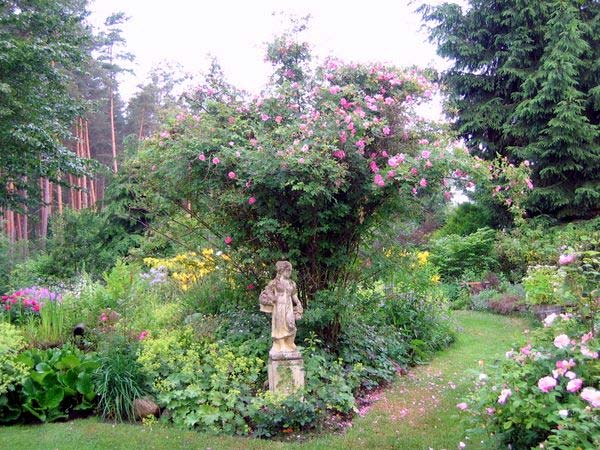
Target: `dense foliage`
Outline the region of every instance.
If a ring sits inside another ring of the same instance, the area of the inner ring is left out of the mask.
[[[425,19],[432,25],[430,38],[438,44],[438,53],[454,61],[452,67],[443,74],[442,79],[449,95],[448,108],[455,120],[454,125],[471,150],[489,159],[499,153],[517,161],[528,160],[532,166],[535,189],[528,206],[533,214],[549,214],[559,217],[592,217],[598,214],[600,206],[600,148],[599,143],[600,103],[600,68],[598,64],[600,57],[597,42],[600,7],[596,1],[560,0],[541,2],[526,0],[472,0],[464,11],[459,5],[446,3],[435,7],[422,7]]]
[[[0,139],[0,206],[20,209],[25,204],[35,204],[39,202],[39,178],[44,177],[53,181],[66,183],[65,174],[82,174],[88,166],[63,144],[71,136],[70,129],[77,115],[81,113],[82,104],[70,94],[71,72],[81,66],[85,56],[83,48],[90,39],[90,34],[84,23],[87,0],[35,1],[4,1],[0,7]]]

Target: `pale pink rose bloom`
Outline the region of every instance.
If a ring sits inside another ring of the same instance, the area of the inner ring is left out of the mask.
[[[580,390],[584,382],[580,379],[576,378],[571,380],[570,380],[567,385],[567,391],[573,393],[574,393]]]
[[[379,172],[379,168],[376,162],[375,161],[371,161],[369,165],[370,166],[370,170],[374,173],[375,173]]]
[[[465,402],[460,402],[462,403],[458,403],[456,406],[458,409],[463,410],[463,411],[468,409],[468,404]]]
[[[202,153],[198,156],[198,158],[200,161],[204,161],[206,160],[206,156]]]
[[[495,408],[491,407],[487,407],[489,408],[486,408],[486,411],[488,415],[493,415],[495,412],[496,411]]]
[[[498,398],[498,403],[503,404],[505,404],[508,398],[512,395],[512,391],[509,389],[502,389],[501,392],[500,396]]]
[[[236,177],[236,173],[232,171],[231,170],[228,174],[228,178],[231,179],[235,179]]]
[[[576,254],[560,254],[558,264],[561,265],[567,265],[573,263],[576,259]]]
[[[138,340],[143,340],[148,336],[149,332],[145,330],[138,335]]]
[[[526,180],[526,184],[527,186],[530,190],[534,188],[534,186],[532,182],[528,177]]]
[[[262,113],[261,116],[260,115],[262,121],[266,121],[269,120],[270,116],[264,113]]]
[[[567,335],[563,334],[558,336],[554,339],[554,345],[558,348],[562,349],[568,347],[570,344],[570,339]]]
[[[380,174],[376,174],[374,178],[374,183],[382,188],[385,184],[383,177]]]
[[[382,131],[385,136],[389,136],[391,133],[391,129],[387,126],[383,128]]]
[[[461,441],[462,442],[459,442],[458,447],[459,449],[463,449],[467,446],[466,445],[465,443]]]
[[[417,169],[413,167],[410,171],[411,175],[417,175],[418,173]]]
[[[571,380],[576,378],[576,374],[575,373],[571,371],[567,371],[564,375],[566,378],[571,379]]]
[[[298,163],[303,164],[305,161],[305,159],[303,158],[299,158],[298,161]]]
[[[531,348],[532,348],[531,344],[528,344],[528,345],[520,349],[520,352],[524,355],[529,355],[531,352]]]
[[[276,116],[275,118],[275,122],[279,124],[282,122],[282,116]]]
[[[558,316],[556,313],[551,313],[553,314],[548,315],[543,321],[545,327],[547,327],[551,326]]]
[[[598,352],[596,352],[591,350],[586,346],[582,345],[580,350],[582,354],[583,355],[590,358],[595,359],[597,359],[599,356]]]
[[[248,204],[251,205],[252,205],[256,202],[256,198],[254,197],[250,197],[248,200]]]
[[[593,332],[591,331],[583,335],[581,339],[581,343],[584,344],[591,340],[593,337]]]
[[[542,389],[542,392],[546,393],[553,389],[557,384],[557,382],[555,378],[548,376],[541,378],[538,382],[538,386],[541,391]]]
[[[425,164],[426,169],[427,168],[431,168],[433,165],[429,159],[428,159]]]
[[[576,363],[572,358],[569,361],[565,360],[557,361],[555,366],[559,369],[561,369],[568,370],[574,367],[575,367]]]
[[[582,399],[586,400],[592,407],[596,408],[600,408],[600,391],[597,390],[591,387],[587,387],[582,390],[580,395]]]
[[[212,160],[212,161],[214,165],[218,165],[220,162],[219,158],[215,157]]]
[[[422,145],[426,145],[430,143],[429,142],[427,139],[421,139],[417,142]]]
[[[421,187],[426,187],[427,185],[427,180],[424,178],[422,178],[419,183]]]
[[[396,157],[395,156],[388,159],[388,165],[391,167],[397,167],[399,163],[398,162]]]
[[[430,151],[424,150],[423,152],[422,150],[421,157],[426,160],[427,159],[430,157],[431,153]]]
[[[330,94],[334,95],[340,92],[341,88],[340,87],[336,85],[337,86],[331,86],[329,89]]]

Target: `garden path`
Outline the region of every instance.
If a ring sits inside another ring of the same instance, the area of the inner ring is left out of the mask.
[[[288,448],[317,449],[400,449],[404,450],[457,449],[460,442],[465,442],[468,450],[485,448],[479,443],[466,440],[456,406],[467,392],[472,379],[469,373],[485,372],[487,367],[503,356],[505,352],[529,324],[525,319],[468,311],[453,313],[458,329],[457,340],[450,348],[439,354],[429,364],[416,367],[383,392],[364,416],[356,418],[351,428],[341,435],[326,435],[301,443],[290,443],[228,437],[218,437],[192,432],[182,432],[171,427],[153,426],[152,428],[125,424],[113,425],[100,422],[96,419],[77,420],[73,422],[35,426],[0,427],[0,449],[59,449],[63,450],[100,449],[255,449]]]

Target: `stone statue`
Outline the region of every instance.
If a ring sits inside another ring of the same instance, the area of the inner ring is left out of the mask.
[[[276,277],[270,281],[261,293],[259,298],[261,311],[272,314],[272,333],[273,345],[270,351],[271,356],[279,354],[288,354],[291,356],[298,353],[294,341],[296,334],[296,321],[302,317],[303,309],[301,304],[298,298],[296,284],[290,278],[292,270],[292,265],[287,261],[280,261],[276,263],[277,273]]]
[[[277,276],[271,280],[261,293],[259,298],[260,310],[272,315],[272,336],[273,344],[269,354],[268,373],[269,387],[272,392],[283,394],[291,394],[304,386],[304,374],[303,359],[294,342],[296,334],[296,321],[302,317],[303,309],[298,298],[296,284],[291,279],[292,265],[287,261],[276,262]]]

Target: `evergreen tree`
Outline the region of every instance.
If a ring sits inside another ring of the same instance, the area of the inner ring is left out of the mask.
[[[448,109],[454,120],[454,125],[472,151],[486,158],[493,158],[498,152],[516,161],[527,160],[532,163],[534,188],[528,210],[534,214],[548,214],[562,218],[594,216],[600,212],[600,86],[600,46],[597,39],[600,34],[600,3],[593,0],[556,0],[541,2],[530,0],[470,0],[468,9],[464,11],[457,4],[445,4],[434,7],[421,7],[425,20],[432,22],[431,37],[438,45],[438,54],[453,60],[453,66],[441,75],[449,96]]]

